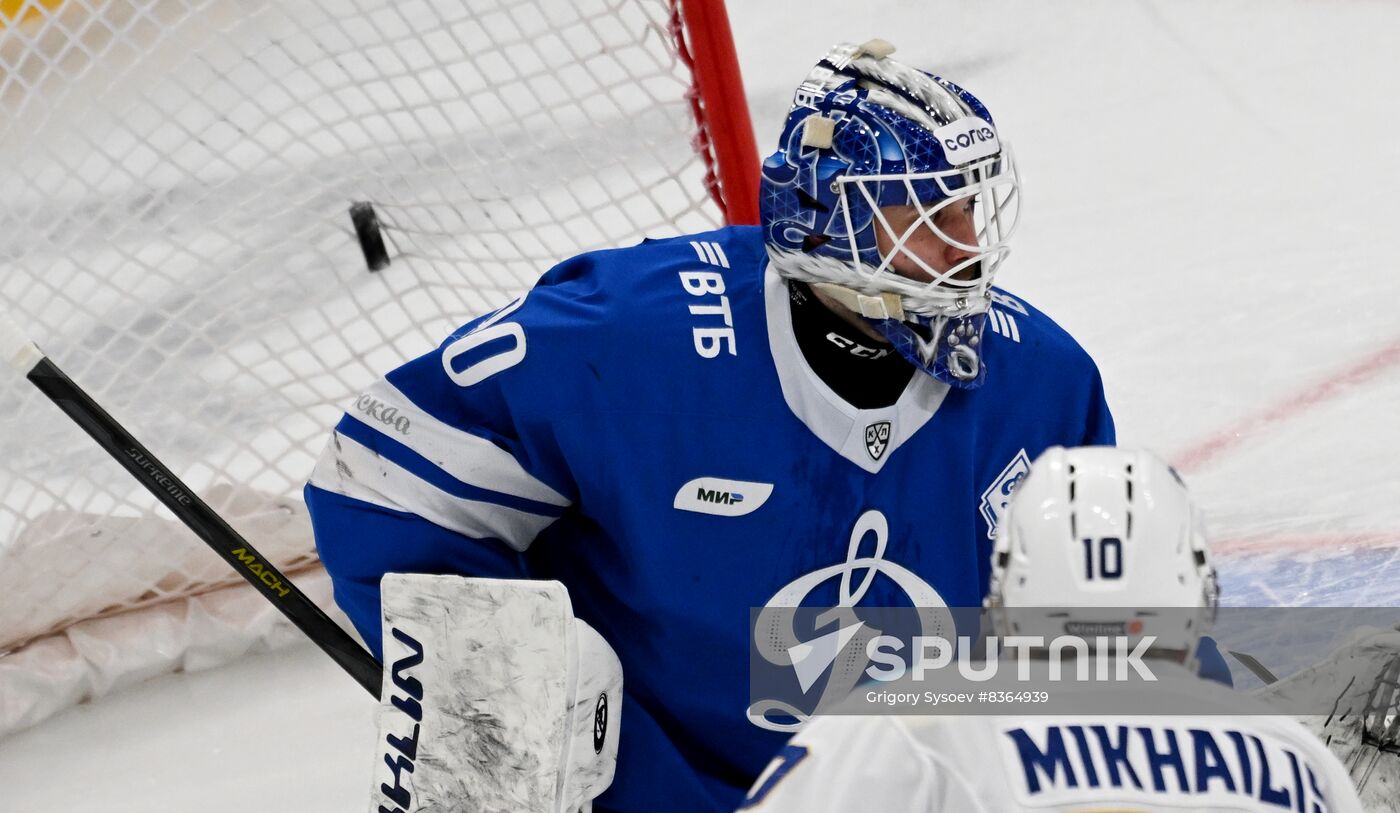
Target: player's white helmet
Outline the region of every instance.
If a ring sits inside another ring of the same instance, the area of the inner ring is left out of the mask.
[[[1048,639],[1064,635],[1127,637],[1134,646],[1142,636],[1155,636],[1154,654],[1180,653],[1192,664],[1197,644],[1214,619],[1218,592],[1204,532],[1202,516],[1175,470],[1151,453],[1111,447],[1051,448],[1039,457],[1015,493],[997,536],[988,604],[993,610],[993,624],[999,635],[1040,635]],[[1051,613],[1032,608],[1056,608]],[[1169,611],[1162,608],[1194,608]]]

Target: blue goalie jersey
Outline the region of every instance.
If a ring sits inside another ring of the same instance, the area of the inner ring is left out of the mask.
[[[809,606],[980,605],[989,577],[992,533],[1011,492],[1035,456],[1050,445],[1112,444],[1114,436],[1097,369],[1086,353],[1050,319],[1018,299],[998,292],[984,341],[987,384],[974,391],[955,390],[918,373],[889,408],[857,409],[840,398],[813,373],[796,345],[786,284],[770,270],[759,228],[737,227],[574,257],[549,271],[527,296],[456,331],[438,349],[401,366],[358,397],[337,426],[306,492],[321,556],[335,583],[336,598],[378,655],[380,639],[378,583],[387,571],[559,580],[568,587],[575,613],[604,636],[621,657],[626,685],[616,780],[595,805],[596,811],[732,811],[788,735],[761,726],[749,709],[749,608],[797,603]]]

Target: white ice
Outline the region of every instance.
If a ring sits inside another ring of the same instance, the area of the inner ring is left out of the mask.
[[[1060,320],[1100,362],[1123,443],[1151,446],[1178,463],[1213,519],[1227,604],[1400,604],[1400,326],[1394,318],[1400,298],[1400,204],[1400,58],[1394,49],[1400,6],[1372,0],[1153,0],[832,2],[731,2],[730,12],[761,150],[772,144],[794,84],[831,41],[879,36],[896,42],[900,57],[963,82],[987,102],[1025,171],[1026,218],[1000,282]],[[375,748],[370,700],[319,653],[304,647],[209,672],[167,677],[75,710],[0,743],[0,811],[252,810],[341,811],[366,809]]]

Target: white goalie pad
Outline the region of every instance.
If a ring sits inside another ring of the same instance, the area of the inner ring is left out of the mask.
[[[1368,813],[1400,813],[1400,630],[1361,629],[1349,641],[1332,652],[1326,660],[1260,689],[1254,694],[1265,702],[1287,708],[1293,699],[1335,698],[1331,713],[1325,716],[1302,716],[1298,719],[1324,742],[1347,769]]]
[[[594,629],[574,618],[566,588],[558,582],[389,574],[381,582],[385,679],[378,715],[379,735],[371,813],[412,813],[416,811],[472,811],[476,813],[569,813],[590,808],[592,800],[610,785],[615,770],[623,674],[615,652]]]

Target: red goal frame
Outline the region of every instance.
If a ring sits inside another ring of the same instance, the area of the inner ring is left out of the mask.
[[[671,32],[681,59],[691,70],[696,82],[690,100],[698,128],[695,147],[706,161],[706,188],[730,225],[758,224],[758,189],[759,159],[731,29],[723,0],[671,0]]]

